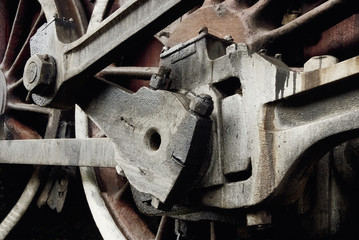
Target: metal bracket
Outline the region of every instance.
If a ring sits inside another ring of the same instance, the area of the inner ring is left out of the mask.
[[[185,195],[189,190],[194,179],[199,173],[199,169],[209,152],[211,125],[211,120],[206,116],[202,116],[190,110],[190,99],[183,95],[161,90],[154,90],[147,88],[141,88],[138,92],[131,94],[120,88],[104,84],[97,87],[93,94],[89,94],[89,98],[78,104],[86,113],[115,144],[119,155],[117,162],[132,185],[139,191],[150,194],[156,199],[152,203],[159,202],[169,204],[175,199]]]
[[[162,65],[172,69],[170,76],[173,90],[182,89],[196,93],[206,93],[212,96],[215,104],[212,116],[217,127],[212,133],[214,140],[210,166],[201,183],[202,202],[206,205],[222,208],[239,208],[257,205],[273,198],[281,198],[285,194],[293,195],[298,193],[306,179],[308,169],[332,147],[352,138],[359,136],[359,104],[358,100],[359,86],[356,79],[359,74],[358,56],[330,67],[308,72],[300,72],[292,70],[277,59],[265,55],[252,52],[243,44],[230,44],[224,40],[202,33],[198,37],[171,49],[162,54]],[[217,188],[206,188],[214,185]]]

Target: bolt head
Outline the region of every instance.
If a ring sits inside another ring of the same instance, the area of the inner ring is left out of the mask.
[[[25,72],[28,76],[27,78],[29,83],[33,83],[36,79],[38,74],[38,68],[35,62],[30,62],[26,69],[25,68]]]
[[[208,27],[203,27],[199,30],[199,34],[208,34],[209,30],[208,31]]]
[[[150,82],[150,86],[151,88],[156,90],[159,89],[163,88],[165,84],[165,80],[164,77],[160,76],[156,74],[155,74],[153,75],[152,76]]]
[[[27,90],[36,93],[40,93],[46,90],[51,83],[52,83],[56,76],[56,67],[55,60],[50,56],[46,54],[44,55],[40,55],[36,54],[31,57],[27,62],[24,69],[23,84]]]
[[[203,117],[209,117],[213,111],[214,107],[214,104],[211,96],[206,94],[200,94],[193,99],[190,104],[190,110],[195,113]]]
[[[226,35],[224,38],[225,40],[233,42],[234,40],[232,36],[230,35]]]
[[[161,53],[163,53],[169,50],[171,48],[168,46],[164,46],[161,51]]]

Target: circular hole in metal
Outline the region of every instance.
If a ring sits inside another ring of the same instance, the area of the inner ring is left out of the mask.
[[[156,129],[151,129],[149,130],[148,130],[145,137],[145,141],[148,148],[153,151],[157,151],[160,147],[161,143],[161,136]]]

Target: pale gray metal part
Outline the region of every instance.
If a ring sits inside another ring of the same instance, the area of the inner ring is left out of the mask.
[[[7,96],[7,89],[6,84],[5,77],[2,71],[0,71],[0,115],[4,113],[5,112]]]
[[[0,163],[22,164],[45,165],[70,166],[91,166],[114,167],[116,166],[115,158],[116,160],[115,148],[111,140],[107,139],[46,139],[42,140],[0,140]]]
[[[5,218],[2,221],[0,225],[0,239],[4,239],[20,220],[22,216],[23,216],[30,205],[37,192],[39,187],[40,187],[40,172],[38,168],[34,170],[34,172],[28,183],[25,188],[21,196],[15,205]]]
[[[95,173],[93,168],[89,167],[80,167],[80,172],[83,186],[87,201],[97,226],[98,227],[102,237],[106,240],[117,239],[122,240],[126,239],[114,221],[103,199],[102,200],[101,192],[99,188]],[[76,106],[75,111],[75,125],[76,137],[80,139],[85,139],[89,137],[88,130],[88,122],[89,120],[87,116],[80,108],[81,107]]]
[[[266,211],[257,211],[259,212],[252,213],[248,213],[246,217],[247,225],[248,226],[254,226],[271,224],[272,223],[272,219],[270,214]]]
[[[208,36],[204,29],[198,37],[162,53],[162,65],[170,69],[171,91],[190,91],[196,94],[205,93],[211,95],[214,102],[214,109],[211,118],[215,122],[212,134],[212,154],[208,169],[197,188],[204,188],[216,185],[203,194],[202,202],[206,205],[223,208],[238,208],[256,205],[275,196],[294,193],[304,180],[305,172],[316,159],[311,160],[312,148],[325,152],[334,145],[358,135],[356,131],[359,127],[358,116],[359,112],[356,88],[327,92],[331,84],[342,87],[341,81],[351,81],[359,75],[358,57],[347,60],[331,67],[301,73],[292,70],[277,59],[266,56],[264,51],[260,54],[250,52],[246,46]],[[162,202],[166,201],[173,192],[179,191],[175,186],[189,153],[199,155],[203,149],[191,148],[197,123],[202,120],[189,113],[188,99],[178,94],[162,91],[154,91],[144,88],[132,95],[111,86],[100,91],[91,99],[83,100],[81,105],[107,135],[112,139],[120,153],[119,164],[132,184],[141,192],[149,193]],[[54,52],[57,62],[64,64],[58,67],[58,77],[55,88],[56,93],[65,81],[91,76],[112,61],[108,54],[116,50],[123,50],[134,35],[177,4],[184,1],[175,0],[163,2],[153,1],[129,1],[127,5],[77,41],[61,46]],[[44,100],[40,95],[36,104],[45,105],[52,101],[52,96]],[[139,17],[143,11],[152,15],[144,22]],[[55,20],[57,34],[59,29],[66,30],[61,22]],[[132,25],[141,27],[134,31],[126,25],[131,20]],[[196,155],[188,164],[200,165]],[[119,38],[114,38],[124,29],[131,29]],[[235,111],[234,117],[239,117],[239,124],[229,117]],[[201,131],[209,138],[206,123]],[[128,13],[123,21],[121,13]],[[108,43],[103,50],[102,42]],[[157,10],[158,4],[165,7]],[[199,145],[204,144],[200,141],[194,141]]]
[[[152,76],[150,80],[150,86],[151,88],[156,90],[159,89],[163,88],[165,84],[165,78],[162,76],[155,74],[153,75]]]
[[[46,54],[44,55],[34,54],[36,55],[31,56],[27,62],[25,66],[24,71],[23,83],[26,89],[34,93],[41,93],[45,91],[53,82],[56,76],[56,64],[54,58]]]
[[[329,67],[334,65],[338,63],[339,61],[337,58],[329,55],[325,55],[323,56],[317,56],[313,57],[307,61],[304,65],[304,71],[307,72],[317,70],[323,68]]]
[[[105,85],[101,88],[97,88],[93,95],[78,104],[98,126],[107,137],[111,138],[116,145],[119,154],[118,163],[124,172],[131,185],[140,191],[150,194],[163,203],[173,200],[175,195],[183,196],[185,191],[189,191],[189,185],[198,174],[198,170],[209,149],[211,123],[210,119],[201,117],[193,114],[189,111],[189,99],[180,94],[159,90],[152,90],[148,88],[142,88],[135,93],[131,94],[117,87]]]
[[[33,99],[36,104],[43,106],[51,103],[60,89],[69,80],[76,85],[78,81],[83,81],[88,77],[92,76],[107,66],[112,62],[111,55],[124,54],[132,47],[135,47],[144,36],[150,36],[155,34],[159,30],[197,4],[202,0],[147,0],[143,1],[133,0],[128,1],[116,11],[96,26],[90,25],[91,29],[84,35],[72,43],[65,44],[65,40],[70,41],[77,36],[72,23],[71,24],[57,19],[49,23],[43,31],[49,32],[49,34],[39,34],[34,36],[31,47],[37,49],[44,43],[49,42],[49,37],[51,43],[46,50],[55,58],[57,65],[57,76],[53,91],[46,94],[37,94]],[[53,12],[52,6],[44,1],[40,1],[47,15],[46,9],[50,8]],[[64,105],[64,96],[60,94],[61,100],[58,100],[58,105]],[[71,88],[69,83],[65,88]]]
[[[217,186],[214,190],[210,189],[203,196],[202,200],[205,205],[223,208],[238,208],[256,205],[274,196],[280,196],[285,193],[290,195],[296,192],[305,180],[304,173],[317,160],[333,146],[358,135],[359,123],[358,90],[354,87],[347,88],[347,83],[339,84],[345,80],[355,84],[355,77],[359,75],[358,56],[323,69],[303,73],[294,71],[277,59],[251,52],[241,45],[233,46],[225,41],[201,33],[198,37],[171,49],[162,54],[162,65],[172,69],[170,77],[173,89],[182,89],[196,93],[207,89],[206,93],[214,97],[215,109],[211,117],[216,123],[217,129],[213,130],[213,148],[210,166],[199,187]],[[230,83],[230,90],[238,82],[238,91],[227,92],[226,81]],[[243,179],[240,173],[245,170],[250,172]],[[227,174],[234,174],[236,168],[238,175],[228,179]],[[232,114],[239,117],[237,122],[228,116]],[[312,157],[314,147],[320,154]],[[332,84],[336,91],[328,91]]]
[[[213,105],[213,101],[211,96],[207,94],[201,94],[192,99],[192,100],[190,104],[190,110],[199,115],[203,117],[209,117],[213,111],[214,107]]]
[[[120,81],[128,79],[137,79],[150,80],[153,75],[158,73],[159,69],[158,67],[134,67],[130,66],[132,67],[108,67],[102,70],[101,71],[101,72],[96,75],[98,76],[107,79],[106,77],[115,77],[119,79],[120,79]]]

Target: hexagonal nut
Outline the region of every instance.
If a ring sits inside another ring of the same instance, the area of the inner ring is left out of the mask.
[[[190,106],[190,110],[195,113],[201,116],[205,117],[209,117],[213,111],[214,107],[212,97],[206,94],[202,94],[197,96],[191,101]]]
[[[163,88],[163,87],[165,84],[165,79],[163,77],[156,74],[152,75],[152,76],[150,80],[150,87],[153,89],[159,89]]]
[[[24,69],[23,82],[24,85],[27,90],[36,93],[41,93],[46,90],[53,81],[56,76],[56,64],[54,58],[50,56],[46,55],[40,55],[36,54],[32,56],[27,62]]]

